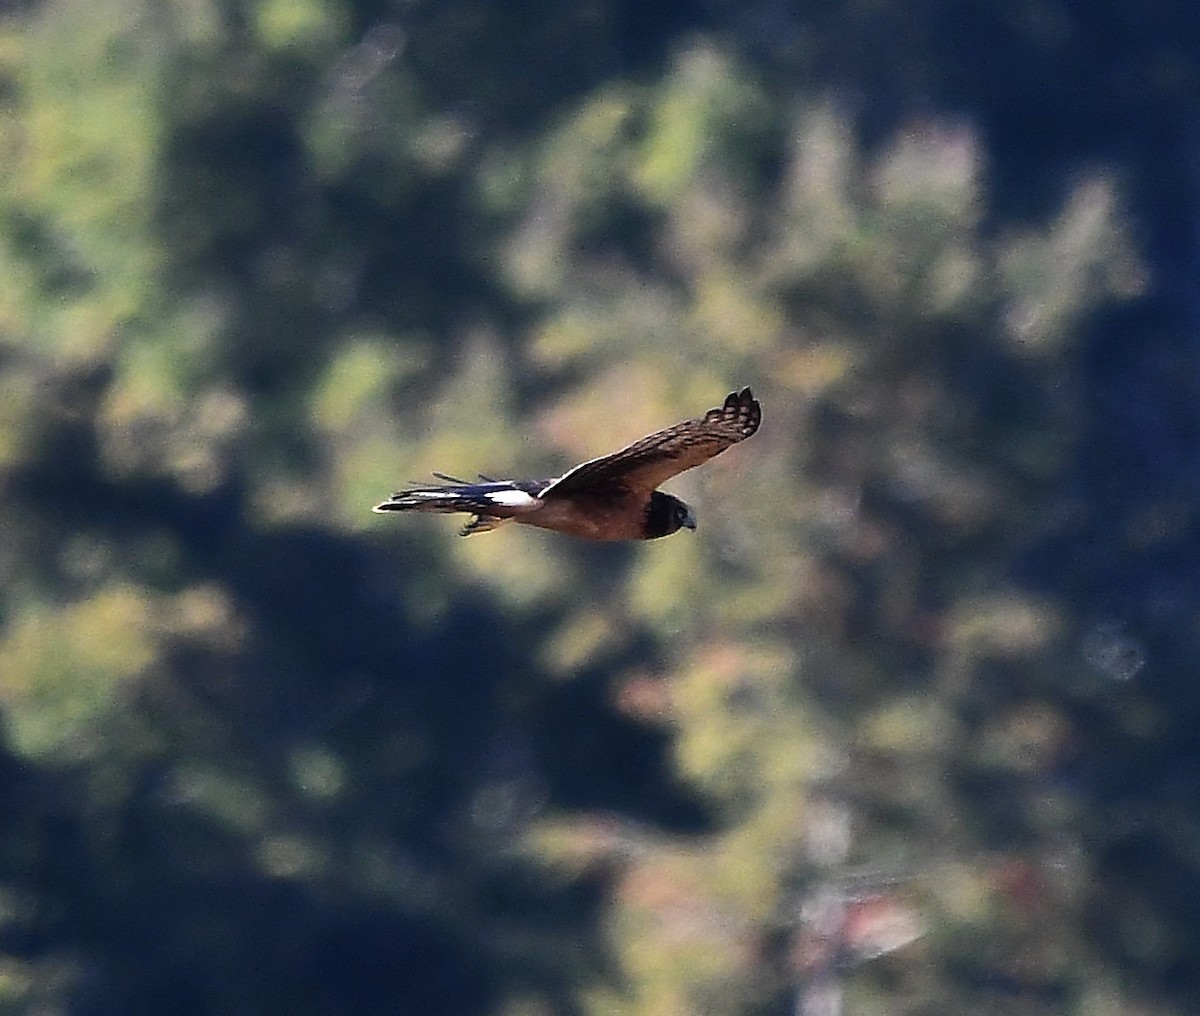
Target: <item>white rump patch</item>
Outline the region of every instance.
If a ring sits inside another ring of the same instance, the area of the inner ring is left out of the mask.
[[[513,490],[502,490],[490,492],[484,495],[485,499],[499,505],[512,508],[529,507],[535,504],[537,499],[522,490],[511,489]]]

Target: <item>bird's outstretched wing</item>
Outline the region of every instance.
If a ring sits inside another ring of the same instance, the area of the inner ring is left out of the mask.
[[[722,406],[709,410],[703,417],[683,422],[645,437],[614,453],[590,460],[572,468],[539,493],[542,499],[615,488],[628,492],[651,491],[667,479],[704,462],[755,433],[761,421],[761,408],[748,387],[728,395]]]

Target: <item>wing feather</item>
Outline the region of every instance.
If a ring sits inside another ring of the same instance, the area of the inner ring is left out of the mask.
[[[581,463],[565,473],[540,492],[541,497],[579,494],[614,487],[630,491],[650,492],[670,477],[701,464],[755,433],[761,421],[761,408],[748,387],[728,395],[722,406],[709,410],[703,417],[686,421],[647,436],[614,453]]]

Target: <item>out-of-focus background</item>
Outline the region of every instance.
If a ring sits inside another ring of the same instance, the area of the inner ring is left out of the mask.
[[[943,1016],[947,1014],[1177,1016],[1200,998],[1200,356],[1200,6],[1175,3],[967,2],[488,3],[478,0],[23,0],[0,17],[0,1014],[556,1016]],[[707,408],[745,384],[765,406],[760,435],[667,487],[697,506],[700,530],[639,546],[595,546],[517,527],[460,541],[451,518],[372,516],[372,503],[430,470],[542,477]]]

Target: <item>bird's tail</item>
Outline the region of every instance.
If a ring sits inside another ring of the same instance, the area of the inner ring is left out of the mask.
[[[411,490],[396,492],[383,501],[373,507],[373,511],[379,513],[405,511],[452,512],[462,510],[469,510],[469,506],[460,506],[456,496],[431,489],[415,488]]]
[[[374,512],[414,511],[447,513],[452,512],[471,512],[485,510],[486,500],[469,485],[465,485],[414,487],[396,492],[373,508]]]
[[[475,484],[459,482],[437,486],[413,486],[395,493],[372,509],[376,512],[415,511],[443,513],[466,512],[501,519],[509,518],[535,508],[540,503],[532,492],[515,483],[493,481]]]

